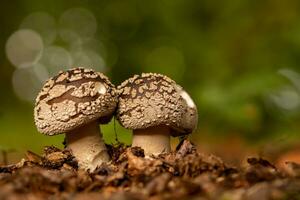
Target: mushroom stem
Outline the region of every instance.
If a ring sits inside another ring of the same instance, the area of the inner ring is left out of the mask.
[[[71,131],[66,134],[66,138],[67,148],[71,149],[73,154],[77,160],[79,165],[79,168],[87,170],[94,171],[101,163],[106,162],[110,160],[106,147],[102,139],[102,135],[98,123],[95,121]]]
[[[156,127],[152,127],[145,129],[143,129],[133,130],[133,137],[132,146],[137,146],[142,148],[143,149],[146,156],[154,155],[156,156],[162,153],[168,153],[171,151],[170,142],[170,129],[166,126],[158,126]]]

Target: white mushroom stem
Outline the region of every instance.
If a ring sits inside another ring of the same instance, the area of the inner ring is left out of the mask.
[[[171,151],[170,142],[170,129],[166,126],[159,126],[157,127],[152,127],[145,129],[143,129],[133,130],[133,135],[132,146],[135,146],[140,147],[144,150],[145,156],[155,155],[156,156],[162,153],[168,153]]]
[[[69,132],[66,134],[66,138],[67,148],[70,149],[77,160],[79,165],[79,168],[87,170],[93,171],[100,165],[104,162],[108,162],[110,159],[105,145],[102,139],[102,135],[99,126],[97,122],[93,122]]]

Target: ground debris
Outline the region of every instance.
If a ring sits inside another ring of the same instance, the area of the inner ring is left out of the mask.
[[[300,192],[300,168],[298,163],[287,163],[289,173],[281,171],[268,161],[261,158],[249,158],[247,166],[242,168],[229,166],[216,156],[198,153],[194,145],[189,140],[183,140],[174,152],[156,156],[145,157],[143,149],[136,147],[128,147],[120,143],[116,145],[108,145],[109,152],[112,158],[111,162],[102,164],[92,174],[78,169],[76,160],[67,149],[61,150],[52,146],[44,148],[44,152],[41,156],[29,151],[17,165],[0,166],[0,199],[91,199],[119,199],[123,200],[132,199],[140,200],[147,199],[157,200],[164,199],[182,199],[239,200],[298,199]]]
[[[273,165],[268,161],[264,159],[260,158],[248,158],[247,162],[248,162],[249,165],[246,167],[245,172],[245,176],[249,184],[254,184],[258,182],[266,181],[270,181],[283,177],[283,174],[279,171],[278,171],[274,165]]]

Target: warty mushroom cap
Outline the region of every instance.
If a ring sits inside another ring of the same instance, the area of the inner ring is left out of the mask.
[[[117,111],[117,118],[121,124],[125,128],[134,130],[141,129],[162,125],[166,125],[171,128],[171,132],[172,136],[177,136],[189,134],[196,128],[198,118],[197,109],[193,101],[187,93],[173,80],[163,75],[155,73],[144,73],[141,75],[137,75],[125,81],[118,87],[119,101]]]
[[[79,68],[75,68],[60,73],[56,76],[49,79],[44,85],[37,97],[34,110],[35,123],[39,132],[49,135],[54,135],[67,132],[90,122],[97,120],[101,123],[107,123],[111,120],[117,104],[117,94],[114,86],[104,74],[89,69]]]

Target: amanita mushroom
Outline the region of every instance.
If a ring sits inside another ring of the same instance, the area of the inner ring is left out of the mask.
[[[117,102],[117,94],[114,86],[105,75],[89,69],[79,68],[75,68],[61,73],[47,81],[38,95],[36,101],[34,112],[35,123],[39,132],[50,136],[58,134],[65,133],[67,146],[70,149],[77,160],[80,168],[92,171],[102,163],[110,160],[107,150],[103,141],[99,125],[100,124],[108,123],[111,119],[116,108]]]
[[[186,135],[192,132],[196,128],[198,119],[197,108],[190,96],[174,81],[164,75],[152,73],[144,73],[141,75],[137,75],[123,82],[118,88],[119,98],[119,102],[117,110],[117,118],[122,126],[133,131],[133,135],[132,146],[138,146],[144,149],[145,155],[157,155],[161,153],[167,153],[171,151],[170,142],[170,136],[177,136]]]

